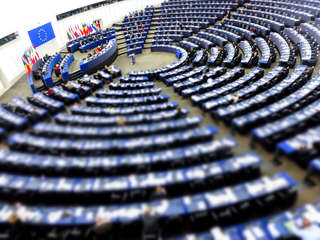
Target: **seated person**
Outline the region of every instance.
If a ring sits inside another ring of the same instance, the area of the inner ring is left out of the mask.
[[[284,226],[292,235],[296,237],[296,239],[314,240],[319,239],[320,229],[319,225],[317,220],[315,220],[316,216],[313,216],[309,214],[305,214],[305,216],[299,218],[294,220],[289,221],[284,224]]]
[[[55,69],[55,73],[56,77],[58,77],[60,73],[60,68],[59,64],[56,64]]]
[[[104,69],[108,71],[106,72],[109,72],[111,75],[113,73],[113,69],[110,67],[106,65],[104,68],[106,68]]]
[[[234,92],[233,97],[232,95],[232,100],[233,104],[235,104],[239,101],[239,97],[237,93],[238,92]]]
[[[159,186],[157,186],[154,190],[150,197],[150,201],[152,201],[158,199],[163,198],[167,196],[167,192],[163,187]]]
[[[203,71],[201,77],[202,80],[206,80],[207,78],[206,73],[207,72]]]
[[[159,218],[155,212],[153,211],[151,207],[147,207],[147,208],[143,217],[142,222],[143,222],[142,237],[143,240],[157,240],[161,238],[161,233],[159,223]]]
[[[119,126],[123,126],[127,123],[126,122],[125,118],[121,115],[120,114],[117,118],[117,122]]]
[[[10,239],[19,240],[27,239],[32,236],[28,236],[28,232],[25,227],[23,223],[25,219],[21,219],[17,212],[13,212],[10,216],[9,218],[9,222],[10,226],[9,231]]]
[[[101,239],[102,240],[112,239],[111,234],[110,235],[112,228],[112,223],[109,218],[104,219],[98,218],[96,220],[95,226],[93,227],[93,231],[95,235],[97,240]]]
[[[102,50],[101,46],[98,46],[97,48],[97,52],[98,54],[101,50],[102,52]]]

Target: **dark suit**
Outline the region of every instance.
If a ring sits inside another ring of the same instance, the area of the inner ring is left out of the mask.
[[[142,239],[145,240],[157,240],[160,236],[160,232],[159,219],[157,215],[149,215],[145,214],[143,218],[143,224]]]

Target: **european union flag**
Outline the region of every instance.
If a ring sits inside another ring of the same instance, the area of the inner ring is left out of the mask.
[[[55,35],[52,27],[51,22],[48,23],[32,30],[28,31],[29,37],[33,45],[36,47],[40,46],[45,43],[55,38]]]

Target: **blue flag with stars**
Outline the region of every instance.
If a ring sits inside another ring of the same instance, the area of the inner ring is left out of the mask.
[[[48,23],[43,25],[39,27],[32,30],[28,31],[29,37],[33,45],[36,47],[40,46],[45,43],[55,38],[55,35],[52,26],[51,22]]]

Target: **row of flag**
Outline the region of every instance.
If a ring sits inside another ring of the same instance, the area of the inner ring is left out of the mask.
[[[79,24],[72,27],[72,26],[69,27],[67,31],[67,36],[69,40],[75,39],[84,36],[86,36],[94,32],[97,32],[101,30],[101,28],[100,24],[98,20],[94,20],[92,24],[83,24],[79,26]]]
[[[32,73],[31,72],[32,65],[38,61],[40,57],[34,45],[31,46],[31,47],[26,50],[22,56],[22,61],[24,65],[25,69],[27,73],[28,74]]]

